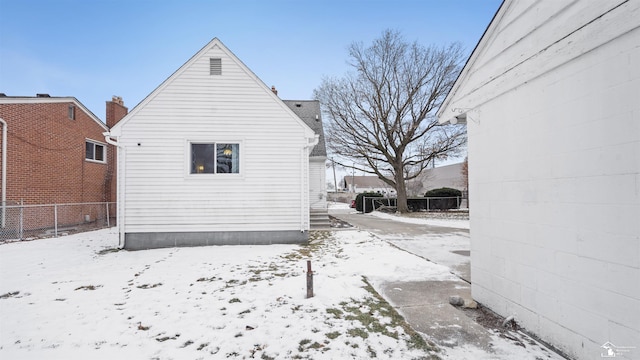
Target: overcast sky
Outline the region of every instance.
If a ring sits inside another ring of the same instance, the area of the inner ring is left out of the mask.
[[[417,41],[425,45],[461,42],[468,53],[472,51],[500,5],[501,0],[398,0],[394,1],[316,0],[258,0],[254,1],[186,0],[0,0],[0,92],[12,96],[33,96],[37,93],[47,93],[53,96],[74,96],[101,119],[105,120],[105,103],[113,95],[122,96],[130,110],[214,37],[218,38],[233,52],[268,86],[275,85],[282,99],[310,99],[323,76],[340,76],[349,70],[346,47],[356,41],[368,44],[386,29],[399,30],[408,41]]]

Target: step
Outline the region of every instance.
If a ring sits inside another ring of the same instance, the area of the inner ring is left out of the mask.
[[[310,229],[329,229],[331,226],[331,222],[329,218],[327,210],[317,209],[310,209]]]

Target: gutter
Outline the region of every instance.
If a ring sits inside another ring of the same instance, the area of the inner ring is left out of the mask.
[[[6,173],[7,163],[7,123],[0,117],[0,122],[2,125],[2,165],[1,169],[2,173],[1,187],[2,191],[2,200],[1,198],[2,206],[2,214],[0,222],[0,227],[3,228],[5,227],[6,211],[6,183],[7,177]]]
[[[114,146],[118,149],[117,156],[117,176],[116,182],[117,202],[117,222],[119,237],[118,248],[123,249],[125,244],[124,221],[124,196],[121,196],[122,189],[124,189],[125,176],[120,175],[124,175],[124,167],[120,168],[119,164],[124,163],[124,159],[126,155],[126,148],[113,139],[114,136],[109,132],[104,132],[103,134],[106,143]]]

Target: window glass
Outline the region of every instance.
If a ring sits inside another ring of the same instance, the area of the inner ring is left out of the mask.
[[[94,148],[93,143],[87,142],[86,143],[86,159],[90,159],[93,160],[94,156]]]
[[[104,161],[104,146],[96,144],[95,145],[95,151],[94,149],[95,155],[95,160],[100,161]]]
[[[239,173],[239,144],[217,144],[217,173]]]
[[[85,159],[92,160],[100,162],[105,162],[105,154],[106,150],[104,145],[99,144],[89,141],[85,141]]]
[[[210,173],[239,173],[239,144],[209,143],[191,143],[191,159],[190,174]]]
[[[202,173],[215,173],[215,152],[214,154],[215,144],[191,144],[192,161],[191,166],[191,174]]]

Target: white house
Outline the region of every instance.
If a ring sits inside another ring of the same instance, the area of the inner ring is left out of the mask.
[[[360,193],[370,192],[382,194],[387,197],[396,196],[396,190],[376,176],[344,176],[344,177],[340,185],[344,189],[349,192]]]
[[[430,190],[446,187],[456,189],[462,191],[466,191],[466,182],[463,173],[463,163],[445,165],[433,168],[425,169],[421,175],[417,180],[421,183],[422,189],[420,189],[420,194]]]
[[[225,46],[216,38],[206,45],[159,86],[104,136],[108,142],[118,144],[118,222],[121,246],[128,249],[221,244],[259,244],[303,242],[307,239],[310,226],[310,155],[320,137]]]
[[[471,276],[473,297],[503,316],[514,316],[518,324],[577,359],[598,359],[606,342],[630,351],[624,358],[640,358],[640,0],[578,1],[540,0],[505,0],[476,47],[438,113],[440,121],[466,122],[468,130],[469,181],[471,236]]]
[[[326,228],[330,227],[330,222],[327,209],[326,166],[327,157],[320,103],[318,100],[283,100],[285,104],[319,136],[318,142],[313,148],[309,156],[309,179],[310,223],[311,229]]]

